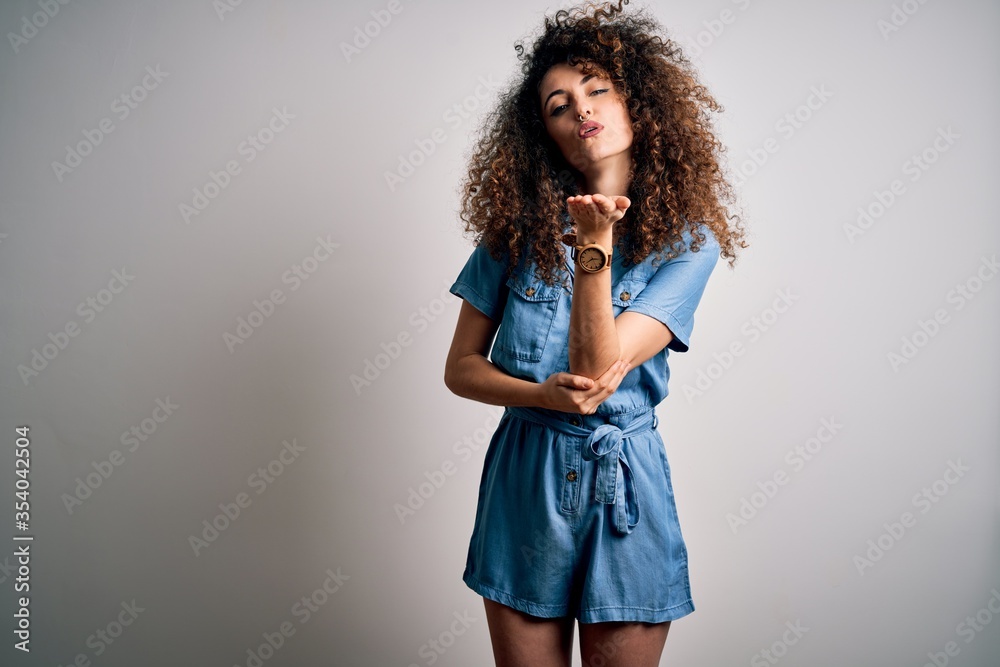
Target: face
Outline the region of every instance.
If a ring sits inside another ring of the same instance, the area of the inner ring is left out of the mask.
[[[551,67],[542,79],[540,87],[540,104],[545,127],[569,164],[585,174],[593,173],[595,169],[610,166],[614,163],[627,164],[630,160],[630,152],[633,136],[631,120],[623,100],[609,79],[599,74],[584,75],[580,64],[574,67],[561,63]],[[587,121],[595,121],[604,127],[600,130],[581,136],[580,131]]]

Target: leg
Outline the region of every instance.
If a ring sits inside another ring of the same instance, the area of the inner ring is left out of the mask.
[[[580,623],[580,635],[582,667],[658,667],[671,621],[660,623],[614,622]]]
[[[570,667],[575,619],[571,616],[559,618],[539,618],[483,597],[494,654],[496,667]]]

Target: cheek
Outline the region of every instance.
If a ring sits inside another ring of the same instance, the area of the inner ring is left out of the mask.
[[[630,117],[628,115],[626,111],[620,118],[622,130],[621,135],[630,142],[633,140],[633,131]]]

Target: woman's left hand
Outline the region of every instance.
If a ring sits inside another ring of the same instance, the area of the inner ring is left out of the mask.
[[[623,196],[608,197],[600,194],[572,196],[567,199],[568,212],[575,222],[578,234],[599,234],[608,229],[615,223],[621,220],[631,203],[627,197]]]

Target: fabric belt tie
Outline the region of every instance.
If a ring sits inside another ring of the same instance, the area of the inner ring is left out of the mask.
[[[658,420],[653,408],[636,415],[624,430],[611,423],[601,424],[593,429],[579,426],[533,409],[521,406],[509,407],[505,409],[512,415],[548,426],[566,435],[586,439],[582,453],[585,460],[598,461],[594,499],[598,502],[614,505],[615,526],[619,534],[628,535],[639,522],[640,505],[635,486],[633,473],[622,448],[625,439],[644,431],[656,428]]]

